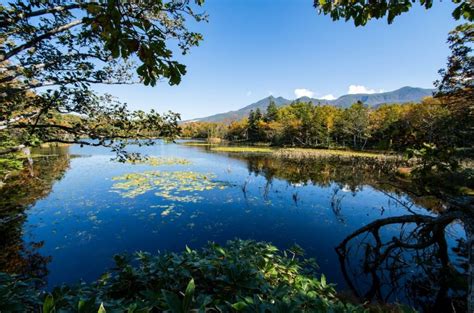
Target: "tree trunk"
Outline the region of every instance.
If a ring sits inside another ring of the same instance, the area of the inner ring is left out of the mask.
[[[363,145],[361,149],[362,150],[364,150],[368,140],[366,137]]]

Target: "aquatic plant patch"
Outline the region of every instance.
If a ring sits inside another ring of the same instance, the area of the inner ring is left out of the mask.
[[[215,175],[211,174],[207,174],[189,171],[146,171],[138,173],[131,173],[119,176],[113,178],[114,181],[120,181],[113,185],[112,190],[118,193],[125,198],[132,198],[150,191],[155,191],[156,195],[171,201],[184,202],[197,202],[203,199],[200,193],[207,190],[220,189],[224,189],[227,185],[222,182],[215,181]]]
[[[128,163],[135,164],[143,164],[153,166],[157,166],[176,165],[188,165],[192,163],[188,160],[184,158],[168,157],[146,157],[146,158],[135,160],[128,161]]]

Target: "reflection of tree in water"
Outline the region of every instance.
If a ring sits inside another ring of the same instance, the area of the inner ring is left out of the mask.
[[[427,312],[439,311],[440,312],[464,312],[466,308],[467,276],[466,247],[464,239],[458,238],[457,246],[452,249],[451,254],[447,240],[447,228],[463,217],[455,211],[451,211],[434,216],[430,215],[412,214],[378,219],[350,234],[337,248],[340,259],[342,271],[347,282],[355,295],[363,300],[386,302],[401,294],[413,305]],[[399,230],[398,235],[388,239],[383,233],[390,227],[395,227]]]
[[[468,244],[459,231],[464,228],[468,239],[472,238],[474,224],[473,213],[474,201],[470,198],[459,199],[429,192],[411,182],[396,180],[389,175],[398,164],[382,163],[382,167],[376,160],[349,159],[315,160],[308,161],[278,160],[261,157],[253,157],[248,159],[249,172],[264,176],[269,182],[276,178],[286,180],[291,183],[314,184],[325,188],[335,183],[331,205],[338,218],[343,219],[338,193],[341,187],[355,192],[367,184],[384,193],[406,209],[406,215],[391,217],[383,217],[372,222],[350,234],[337,248],[343,274],[352,292],[360,299],[364,301],[389,302],[398,300],[409,303],[424,312],[463,312],[467,311],[468,275],[472,275],[468,261]],[[457,232],[454,247],[448,243],[448,237],[454,228]],[[393,194],[409,194],[409,202],[405,202],[393,197]],[[427,208],[427,211],[413,210],[413,204]]]
[[[45,278],[47,271],[47,263],[50,261],[50,257],[41,255],[37,250],[42,247],[43,242],[23,242],[23,225],[26,219],[25,210],[32,205],[38,200],[49,194],[55,181],[61,179],[64,173],[69,166],[68,147],[52,147],[50,148],[42,148],[39,152],[47,156],[35,158],[31,168],[27,168],[16,175],[7,180],[5,185],[0,190],[0,271],[19,274],[29,277]]]
[[[307,160],[289,160],[265,157],[263,156],[253,156],[246,158],[249,172],[264,176],[270,182],[275,178],[285,180],[292,184],[313,184],[322,187],[328,187],[335,183],[341,187],[355,192],[360,189],[364,185],[370,185],[376,188],[392,192],[396,192],[398,190],[389,184],[383,184],[386,180],[386,173],[395,168],[399,164],[398,162],[356,158],[330,158]]]

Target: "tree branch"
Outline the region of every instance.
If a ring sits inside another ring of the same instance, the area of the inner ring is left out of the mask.
[[[83,19],[79,19],[66,24],[56,28],[52,29],[41,35],[36,37],[29,41],[11,50],[3,55],[0,55],[0,61],[4,61],[7,60],[13,56],[24,50],[32,47],[36,44],[43,40],[51,37],[58,33],[62,32],[74,27],[83,23]]]
[[[15,23],[23,19],[27,19],[29,18],[43,15],[63,12],[72,9],[80,8],[84,5],[82,4],[76,3],[74,4],[66,5],[47,8],[18,15],[13,18],[8,18],[0,22],[0,27],[5,27],[13,23]]]
[[[17,152],[25,148],[27,146],[23,145],[20,145],[10,148],[2,150],[0,150],[0,155],[3,155],[15,152]]]

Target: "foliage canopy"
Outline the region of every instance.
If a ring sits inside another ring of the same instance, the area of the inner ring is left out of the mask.
[[[173,137],[177,134],[179,114],[170,112],[162,116],[156,112],[130,111],[125,104],[120,103],[108,95],[96,95],[93,86],[99,84],[125,84],[140,83],[153,86],[162,79],[172,85],[179,84],[186,70],[184,65],[175,60],[173,50],[186,53],[202,39],[201,35],[186,29],[186,19],[190,18],[198,22],[206,19],[206,15],[194,12],[190,1],[110,1],[95,2],[62,2],[58,4],[53,1],[14,1],[0,5],[0,135],[10,140],[0,148],[0,154],[6,154],[45,142],[60,142],[110,146],[122,157],[128,156],[123,152],[125,140],[139,140],[154,136]],[[196,0],[198,6],[204,1]]]
[[[409,11],[417,1],[401,0],[397,1],[385,0],[376,1],[360,0],[341,0],[337,1],[329,0],[314,0],[313,5],[319,12],[329,16],[334,20],[344,19],[346,21],[353,20],[355,26],[363,26],[370,20],[374,18],[379,19],[387,16],[387,21],[390,25],[396,17]],[[451,15],[457,20],[463,18],[469,21],[474,21],[474,3],[470,0],[451,0],[456,6]],[[433,6],[434,0],[420,0],[419,4],[426,9],[429,9]]]

